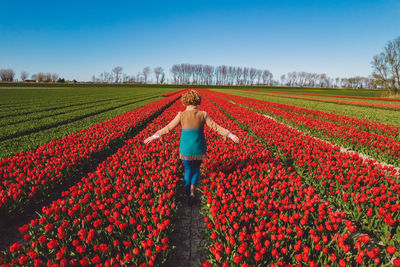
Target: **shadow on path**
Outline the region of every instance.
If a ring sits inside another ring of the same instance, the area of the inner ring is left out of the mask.
[[[205,247],[208,244],[204,234],[205,224],[203,217],[201,214],[201,200],[200,202],[201,192],[197,191],[195,203],[191,206],[188,205],[187,198],[184,191],[183,181],[182,179],[178,185],[177,196],[177,202],[178,208],[176,216],[173,222],[175,231],[170,235],[171,246],[175,246],[175,249],[172,251],[164,265],[169,267],[182,266],[188,267],[197,266],[201,266],[203,261],[205,261],[205,256],[200,249]]]

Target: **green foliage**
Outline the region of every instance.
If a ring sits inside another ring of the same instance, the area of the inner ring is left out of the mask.
[[[349,105],[345,105],[332,103],[322,102],[310,100],[297,99],[284,97],[267,95],[254,92],[232,90],[228,92],[231,94],[243,96],[279,103],[291,105],[311,109],[343,115],[364,119],[370,120],[392,125],[400,126],[400,113],[397,111],[375,108]],[[225,90],[215,90],[217,91],[226,92]]]
[[[206,85],[184,84],[153,84],[119,83],[42,83],[14,83],[0,82],[0,88],[25,88],[29,87],[34,88],[45,88],[49,87],[62,88],[72,88],[76,87],[91,88],[107,88],[111,89],[116,88],[127,88],[133,89],[138,88],[153,88],[166,89],[171,88],[175,89],[182,88],[198,88],[221,89],[246,89],[263,90],[310,93],[317,93],[331,95],[344,95],[378,97],[382,95],[382,90],[351,89],[326,88],[311,87],[288,87],[284,86],[244,85]]]
[[[11,156],[16,152],[35,149],[41,145],[55,139],[61,138],[76,131],[86,128],[96,123],[101,122],[122,114],[158,99],[164,94],[174,90],[169,89],[149,88],[140,88],[133,90],[126,88],[84,88],[77,87],[64,90],[51,88],[47,89],[0,89],[1,96],[0,101],[0,158]]]

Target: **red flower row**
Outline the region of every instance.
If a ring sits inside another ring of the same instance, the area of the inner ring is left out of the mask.
[[[341,145],[369,155],[375,158],[395,165],[400,167],[400,143],[392,138],[377,134],[367,132],[351,127],[300,114],[264,105],[252,99],[220,93],[214,95],[217,95],[234,101],[237,103],[242,104],[256,110],[261,111],[270,115],[275,116],[284,121],[296,126],[302,130],[308,131],[320,138],[332,141],[339,145]]]
[[[400,110],[400,105],[396,103],[396,104],[385,103],[377,102],[357,101],[349,100],[338,99],[324,98],[318,98],[302,96],[288,95],[287,96],[283,96],[285,97],[299,99],[311,100],[318,101],[333,103],[345,104],[352,105],[369,107],[380,108],[398,110]],[[276,96],[276,94],[274,94],[264,93],[271,95]],[[327,97],[326,94],[325,97]]]
[[[387,101],[391,101],[400,102],[400,99],[387,98],[373,97],[366,97],[354,96],[334,95],[319,94],[311,93],[288,92],[278,91],[264,91],[248,89],[240,89],[243,90],[250,91],[263,92],[279,94],[293,94],[304,95],[321,96],[325,97],[344,98],[357,99],[374,100]]]
[[[222,126],[230,129],[236,133],[242,142],[238,145],[232,145],[222,142],[209,131],[207,133],[208,146],[210,154],[204,163],[203,193],[205,197],[204,204],[207,213],[205,219],[210,240],[210,259],[202,265],[209,266],[221,265],[228,266],[239,264],[243,266],[262,266],[296,264],[315,266],[327,264],[334,264],[342,266],[351,266],[355,264],[373,264],[388,260],[391,254],[395,253],[396,249],[387,252],[384,247],[379,247],[365,234],[361,234],[344,211],[334,211],[328,201],[322,201],[313,187],[306,185],[300,176],[290,168],[286,168],[279,162],[279,157],[275,157],[256,139],[246,134],[246,132],[208,101],[203,99],[204,107],[215,121]],[[211,99],[218,101],[209,94],[202,92]],[[218,103],[224,107],[222,101]]]
[[[180,95],[187,90],[189,89],[187,88],[179,90],[164,94],[162,96],[166,97],[169,96],[176,95]]]
[[[245,108],[222,99],[210,96],[214,101],[227,110],[242,124],[248,127],[265,141],[268,147],[290,162],[308,183],[313,186],[321,195],[341,209],[347,212],[351,218],[366,230],[373,233],[388,246],[400,248],[400,231],[398,227],[400,220],[400,206],[398,198],[400,191],[399,175],[391,168],[374,165],[372,161],[363,161],[357,154],[340,152],[339,148],[328,145],[324,142],[283,125]]]
[[[312,116],[318,119],[328,120],[337,123],[345,125],[364,131],[379,134],[388,137],[396,138],[400,138],[400,127],[362,119],[331,113],[310,109],[300,107],[284,104],[261,100],[247,97],[238,97],[241,99],[252,101],[253,103],[257,103],[267,105],[271,107],[277,108],[304,115],[308,116]],[[212,92],[213,94],[221,96],[227,98],[233,96],[218,92]]]

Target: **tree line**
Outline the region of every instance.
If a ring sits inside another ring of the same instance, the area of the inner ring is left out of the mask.
[[[206,85],[267,85],[269,86],[276,85],[296,87],[324,87],[328,88],[332,87],[339,88],[376,88],[375,84],[371,78],[364,77],[336,78],[331,78],[324,74],[304,72],[290,72],[281,76],[279,81],[273,79],[273,75],[270,71],[247,67],[221,65],[216,67],[210,65],[182,63],[173,65],[170,70],[171,79],[167,80],[163,67],[156,67],[152,69],[144,66],[143,70],[135,75],[129,75],[123,72],[123,68],[119,66],[114,67],[110,72],[105,71],[96,76],[92,75],[92,82],[97,83],[151,83],[162,84],[166,83],[177,84]],[[29,80],[29,73],[22,71],[20,75],[20,81],[49,82],[64,82],[57,73],[43,72],[32,74]],[[7,82],[19,81],[15,77],[15,72],[11,69],[0,69],[0,80]],[[154,80],[150,78],[152,73]]]
[[[15,72],[11,69],[0,69],[0,80],[4,82],[13,82],[24,81],[45,82],[63,82],[66,80],[64,79],[59,77],[59,75],[60,74],[47,72],[47,73],[43,72],[39,72],[31,75],[31,77],[29,80],[29,73],[23,70],[20,74],[20,80],[17,79],[16,76]]]
[[[142,71],[134,75],[129,75],[123,72],[123,68],[119,66],[114,67],[110,72],[105,71],[97,76],[92,75],[92,82],[99,83],[151,83],[162,84],[166,83],[175,84],[208,85],[276,85],[296,87],[314,87],[337,88],[373,88],[386,89],[395,94],[398,94],[400,89],[400,36],[396,39],[388,42],[383,51],[374,57],[371,63],[373,71],[371,77],[363,77],[359,76],[344,78],[337,77],[332,78],[323,73],[315,73],[300,71],[295,71],[282,75],[279,80],[274,80],[273,75],[270,70],[264,69],[264,70],[251,67],[229,66],[226,65],[214,66],[202,64],[193,64],[185,63],[172,65],[169,71],[171,76],[166,78],[166,73],[162,67],[156,67],[152,69],[149,67],[144,67]],[[20,75],[20,81],[53,82],[64,82],[57,73],[41,72],[32,74],[30,80],[28,80],[29,75],[26,71],[22,71]],[[4,82],[10,82],[17,81],[15,72],[11,69],[0,69],[0,79]],[[155,81],[151,79],[151,74],[154,74]]]
[[[339,78],[341,77],[332,78],[323,73],[317,74],[319,73],[299,72],[289,72],[289,73],[280,77],[281,81],[281,85],[289,86],[294,87],[308,87],[339,88],[350,88],[354,89],[371,88],[376,88],[375,84],[373,83],[373,79],[367,77],[355,76],[357,77]]]
[[[262,70],[254,68],[221,65],[216,67],[210,65],[196,64],[176,64],[171,67],[172,82],[176,84],[188,84],[211,85],[272,85],[273,81],[273,74],[268,70]]]
[[[149,77],[152,71],[148,66],[143,68],[142,72],[139,72],[135,75],[129,75],[123,72],[123,68],[121,66],[117,66],[112,69],[111,73],[106,71],[101,73],[97,76],[93,75],[92,78],[92,82],[99,83],[149,83]],[[163,67],[155,67],[153,70],[156,80],[156,84],[162,84],[166,83],[166,77]]]
[[[296,87],[301,87],[352,88],[356,89],[361,88],[375,88],[371,78],[358,76],[346,78],[331,78],[324,74],[304,72],[290,72],[281,76],[279,81],[273,79],[273,74],[268,70],[263,70],[247,67],[229,66],[223,65],[215,67],[210,65],[181,63],[173,65],[170,70],[170,79],[166,82],[165,73],[162,67],[156,67],[152,71],[150,67],[145,67],[143,71],[131,76],[122,72],[123,68],[119,66],[114,68],[111,72],[104,72],[97,76],[92,76],[92,82],[105,83],[150,83],[162,84],[167,82],[173,84],[210,85],[264,85],[271,86],[276,85]],[[149,81],[150,73],[154,74],[155,81]]]

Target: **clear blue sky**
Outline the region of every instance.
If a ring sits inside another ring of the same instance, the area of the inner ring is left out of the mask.
[[[68,79],[89,80],[95,75],[119,65],[130,75],[135,74],[146,66],[154,67],[160,66],[169,71],[172,64],[181,63],[245,66],[271,70],[275,79],[290,71],[301,71],[325,73],[332,77],[366,76],[371,73],[370,63],[374,55],[382,51],[387,42],[400,36],[400,0],[338,0],[292,1],[288,0],[240,1],[231,0],[223,1],[88,1],[77,0],[65,1],[17,1],[0,0],[0,68],[14,68],[18,77],[22,69],[31,73],[40,72],[55,72]]]

